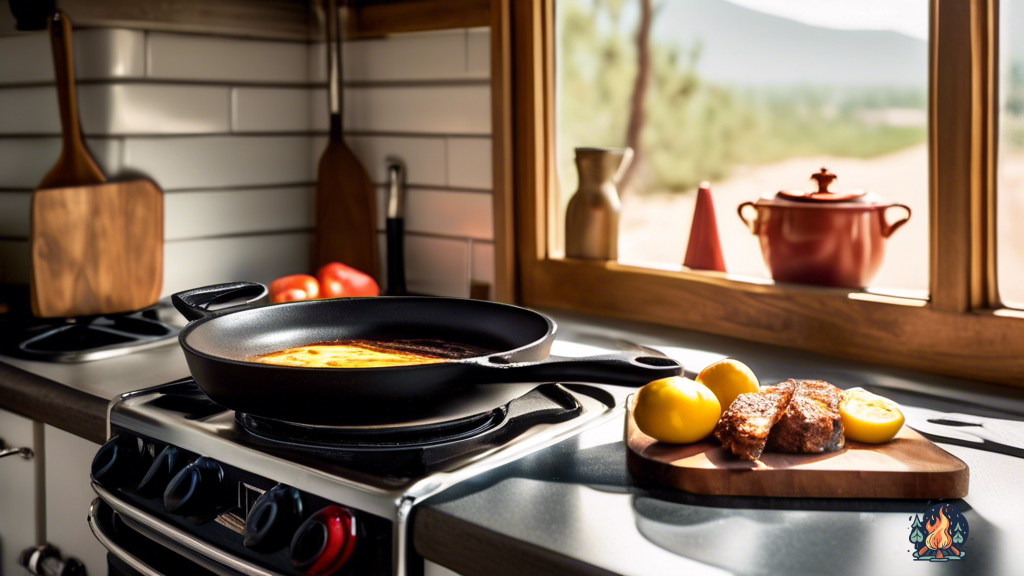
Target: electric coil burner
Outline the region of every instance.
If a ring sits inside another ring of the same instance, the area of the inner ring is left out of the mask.
[[[452,486],[568,438],[617,414],[616,399],[604,389],[587,385],[543,384],[505,405],[480,413],[453,413],[428,421],[354,427],[297,424],[229,411],[209,400],[189,378],[166,385],[127,394],[112,402],[108,422],[110,439],[97,453],[93,466],[93,487],[99,496],[89,516],[94,533],[111,553],[111,564],[127,564],[142,573],[160,573],[151,563],[160,561],[147,549],[147,561],[118,543],[149,539],[172,551],[179,569],[181,561],[218,574],[422,574],[425,564],[410,547],[414,507]]]

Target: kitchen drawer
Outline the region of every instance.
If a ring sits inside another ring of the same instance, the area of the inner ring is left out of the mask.
[[[19,555],[25,549],[39,544],[43,536],[40,532],[41,490],[42,424],[0,409],[0,437],[5,447],[30,448],[34,455],[28,459],[15,455],[0,459],[0,534],[0,575],[18,575],[25,572],[18,564]]]
[[[103,575],[107,573],[106,551],[93,535],[87,521],[87,512],[96,496],[91,487],[90,473],[92,460],[98,449],[98,445],[47,424],[44,428],[45,445],[46,540],[60,550],[65,557],[74,557],[84,564],[90,576]]]

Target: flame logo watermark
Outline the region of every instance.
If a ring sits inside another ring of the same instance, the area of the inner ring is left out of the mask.
[[[925,560],[935,562],[962,560],[965,556],[964,547],[969,530],[968,522],[959,509],[948,503],[940,503],[929,508],[920,519],[916,514],[912,519],[910,540],[914,545],[913,555],[916,560]]]

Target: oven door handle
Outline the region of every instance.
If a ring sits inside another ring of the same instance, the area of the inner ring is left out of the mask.
[[[156,518],[120,499],[93,481],[92,487],[98,496],[126,520],[139,526],[149,532],[148,536],[154,537],[170,548],[180,551],[188,551],[196,558],[190,558],[200,564],[216,564],[238,573],[254,576],[285,576],[277,572],[266,569],[224,552],[183,531]],[[201,557],[205,562],[197,561]]]
[[[96,498],[91,504],[87,520],[90,528],[95,537],[107,551],[144,576],[164,576],[162,573],[154,569],[121,547],[108,535],[104,531],[102,527],[97,519],[101,502],[101,498]]]

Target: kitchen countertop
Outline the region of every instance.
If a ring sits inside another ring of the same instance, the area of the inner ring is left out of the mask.
[[[636,483],[626,470],[622,415],[570,440],[455,487],[423,503],[414,517],[415,547],[426,558],[466,575],[576,572],[593,574],[848,573],[934,573],[1009,574],[1019,567],[1010,538],[1024,505],[1019,479],[1024,477],[1024,459],[957,446],[942,445],[971,466],[970,494],[956,503],[971,524],[966,560],[956,563],[914,562],[910,556],[909,518],[926,508],[925,502],[706,497],[668,491]],[[691,372],[726,356],[742,359],[766,383],[791,378],[822,378],[842,387],[872,385],[890,388],[885,393],[902,404],[1024,420],[1024,397],[1022,390],[887,368],[682,330],[548,311],[558,323],[563,348],[614,348],[624,342],[650,345],[681,361]],[[121,357],[80,364],[50,364],[0,357],[0,407],[46,422],[98,443],[104,440],[107,402],[119,394],[188,376],[187,367],[179,347],[173,344]],[[609,386],[622,400],[631,390]]]

